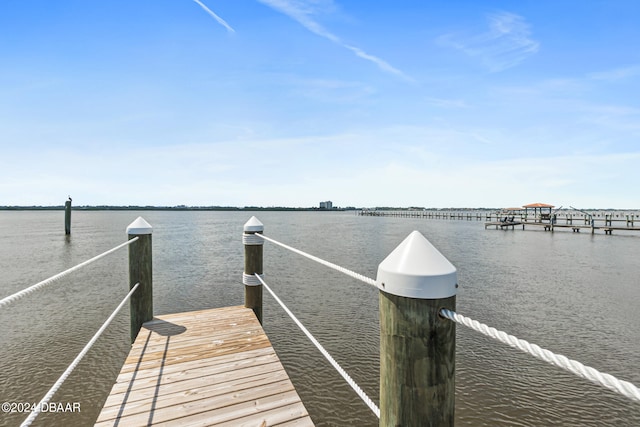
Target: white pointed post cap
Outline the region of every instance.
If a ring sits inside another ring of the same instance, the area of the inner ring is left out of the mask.
[[[264,226],[262,222],[258,220],[255,216],[252,216],[244,225],[244,232],[263,232],[264,230]]]
[[[447,298],[457,294],[457,273],[456,269],[419,231],[413,231],[404,241],[379,264],[376,282],[379,289],[394,295],[412,298],[425,299],[434,299]]]
[[[126,229],[127,235],[135,235],[152,234],[152,226],[145,220],[141,217],[139,217],[129,225]]]

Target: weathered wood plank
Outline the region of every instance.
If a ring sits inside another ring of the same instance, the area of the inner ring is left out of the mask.
[[[248,401],[265,395],[255,394],[258,392],[272,394],[289,391],[294,388],[284,371],[277,371],[268,375],[249,378],[248,383],[246,378],[241,380],[234,380],[219,384],[205,385],[178,392],[172,392],[166,389],[155,390],[151,388],[151,393],[145,395],[144,399],[133,402],[128,402],[123,412],[118,405],[102,411],[101,418],[105,420],[129,417],[140,414],[144,414],[148,417],[149,413],[154,407],[159,408],[154,415],[161,417],[161,411],[165,409],[172,411],[174,406],[183,408],[188,404],[199,410],[212,410],[233,403]],[[154,391],[162,393],[155,396]]]
[[[304,417],[291,420],[280,423],[277,424],[277,427],[305,427],[314,426],[313,422],[312,424],[310,417],[305,416]]]
[[[226,307],[226,308],[159,316],[144,324],[96,422],[96,426],[135,425],[249,425],[255,426],[280,424],[309,426],[313,423],[252,310],[244,307]]]
[[[304,407],[299,400],[295,391],[290,391],[284,393],[271,395],[240,403],[233,405],[226,406],[207,411],[195,412],[179,419],[173,418],[166,421],[171,421],[175,420],[174,423],[158,422],[159,426],[177,425],[187,427],[209,425],[224,425],[233,426],[242,425],[242,419],[257,415],[258,422],[251,425],[260,426],[266,415],[273,410],[283,411],[279,408],[284,408],[284,412],[289,419],[308,415]],[[285,421],[281,413],[279,420],[274,423]],[[188,408],[186,412],[191,412],[192,408]],[[271,425],[275,422],[267,422],[267,425]]]
[[[234,353],[213,358],[205,359],[167,366],[165,366],[163,378],[175,375],[186,375],[192,373],[197,368],[206,368],[210,366],[216,366],[220,372],[258,365],[267,364],[272,362],[278,360],[273,348],[269,347],[264,348],[241,353]],[[127,372],[121,372],[117,379],[116,384],[121,383],[129,383],[133,376],[138,380],[149,376],[156,377],[157,373],[152,369]]]
[[[296,426],[313,426],[304,406],[300,403],[293,403],[293,404],[259,412],[251,415],[216,424],[221,427],[249,427],[272,426],[276,425],[280,426],[293,419],[297,422]]]
[[[204,346],[192,346],[178,349],[169,353],[155,352],[148,355],[143,355],[139,360],[135,361],[128,359],[123,367],[123,372],[127,372],[136,369],[142,369],[151,368],[160,363],[166,365],[177,363],[183,363],[187,361],[197,360],[245,351],[268,347],[271,345],[267,337],[263,335],[255,338],[244,339],[218,344],[212,344]]]
[[[190,353],[194,348],[204,350],[240,345],[242,343],[247,343],[264,341],[266,337],[263,332],[256,330],[245,332],[239,331],[222,335],[213,339],[209,337],[204,337],[195,339],[174,339],[167,337],[161,340],[157,339],[155,342],[144,349],[144,355],[139,355],[136,357],[128,357],[124,364],[136,364],[142,361],[152,360],[160,358],[166,358],[172,355],[178,355],[185,349]],[[166,346],[170,343],[170,347]]]
[[[186,390],[203,385],[212,384],[221,384],[233,380],[247,378],[252,378],[261,375],[268,375],[274,372],[282,371],[282,366],[278,361],[274,361],[273,363],[234,370],[229,370],[212,374],[208,374],[204,371],[189,372],[182,375],[174,375],[158,377],[151,377],[138,380],[130,384],[124,383],[118,383],[105,403],[105,407],[108,405],[119,404],[120,401],[140,399],[144,398],[147,393],[147,389],[152,389],[154,394],[158,390],[166,391],[177,390]]]

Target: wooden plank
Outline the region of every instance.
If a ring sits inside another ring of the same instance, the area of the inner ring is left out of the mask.
[[[213,309],[205,309],[188,312],[165,314],[157,316],[155,319],[169,321],[178,321],[201,318],[211,318],[211,311],[215,309],[216,313],[215,318],[222,318],[232,316],[243,316],[247,314],[237,310],[239,308],[243,308],[243,306],[231,306],[229,307],[225,307]],[[154,324],[155,320],[147,322],[150,325]]]
[[[295,391],[279,384],[271,384],[217,396],[211,397],[205,400],[185,402],[175,405],[150,407],[145,411],[118,418],[120,424],[125,426],[136,425],[161,425],[168,422],[173,422],[177,425],[185,426],[195,423],[200,423],[205,419],[207,425],[214,425],[224,421],[230,421],[260,411],[264,411],[295,403],[300,403],[300,399]],[[115,424],[116,420],[107,420],[105,425]],[[103,426],[103,421],[99,420],[96,426]]]
[[[304,407],[301,403],[293,403],[293,404],[259,412],[251,415],[216,424],[217,426],[226,427],[264,427],[277,425],[282,426],[283,424],[297,426],[314,426]],[[293,418],[296,424],[290,424]]]
[[[175,425],[187,427],[207,425],[224,425],[235,426],[241,424],[241,419],[258,414],[258,419],[263,414],[280,408],[280,418],[299,418],[308,415],[304,407],[299,400],[295,391],[290,391],[282,393],[266,396],[252,400],[211,410],[198,411],[202,408],[187,408],[185,412],[189,415],[178,419],[174,418],[165,421],[161,421],[156,425],[163,426]],[[260,425],[263,421],[259,421],[256,425]],[[170,424],[166,421],[172,421]]]
[[[276,424],[275,425],[277,425],[277,427],[305,427],[314,426],[314,425],[311,421],[310,417],[301,417],[303,418],[299,418],[280,423]],[[267,424],[268,425],[274,425],[275,424]]]
[[[226,307],[226,308],[158,316],[143,325],[96,422],[96,426],[133,425],[244,425],[258,426],[279,424],[309,426],[313,423],[252,310],[244,307]]]
[[[184,408],[186,404],[191,404],[198,408],[209,410],[214,409],[218,406],[226,406],[231,402],[239,402],[253,400],[257,397],[256,391],[264,393],[272,393],[293,390],[293,386],[283,370],[264,376],[252,377],[239,380],[235,380],[220,384],[205,385],[178,392],[172,392],[166,389],[158,390],[162,393],[161,397],[154,395],[152,389],[150,394],[145,395],[145,399],[128,402],[124,410],[119,406],[114,406],[102,411],[101,419],[108,420],[138,416],[144,413],[143,417],[148,417],[151,410],[155,407],[154,419],[162,419],[162,410],[174,411],[173,406]],[[201,401],[206,400],[206,405]],[[180,414],[185,415],[181,410]]]
[[[125,401],[133,402],[137,399],[144,399],[149,393],[154,394],[160,390],[164,393],[183,391],[209,384],[223,384],[229,381],[248,378],[255,378],[256,376],[267,375],[283,371],[281,363],[275,362],[274,363],[230,371],[209,375],[206,373],[198,372],[184,376],[180,376],[177,380],[173,377],[153,377],[134,382],[134,387],[122,387],[114,388],[111,394],[105,403],[104,407],[118,405]]]
[[[160,340],[158,339],[153,343],[144,349],[144,355],[141,354],[136,357],[128,357],[124,364],[137,364],[144,361],[170,357],[174,355],[178,355],[185,351],[190,352],[195,348],[206,350],[238,345],[242,343],[260,342],[266,339],[264,333],[257,329],[247,332],[238,331],[231,333],[227,333],[216,338],[206,337],[187,339],[173,339],[168,337]],[[170,347],[167,346],[171,343]]]
[[[172,375],[185,375],[193,372],[197,368],[205,368],[209,366],[217,366],[220,372],[273,362],[277,357],[272,347],[267,347],[242,353],[235,353],[218,357],[205,359],[167,366],[165,366],[163,377],[168,377]],[[116,384],[121,383],[129,383],[133,376],[138,380],[147,376],[156,376],[156,373],[151,369],[127,372],[123,372],[118,376]]]
[[[237,340],[230,343],[226,342],[219,345],[215,344],[204,346],[192,346],[184,348],[180,348],[167,354],[160,352],[152,353],[149,355],[143,355],[138,361],[132,361],[128,358],[123,368],[122,372],[127,372],[136,369],[141,369],[152,368],[160,363],[167,365],[206,358],[263,348],[271,346],[267,336],[263,335],[253,339]]]

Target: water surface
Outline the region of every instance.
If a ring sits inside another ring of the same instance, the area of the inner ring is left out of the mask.
[[[413,230],[419,230],[457,267],[460,286],[457,302],[458,312],[627,381],[640,385],[640,299],[639,272],[640,235],[611,236],[527,230],[484,230],[482,222],[397,218],[359,217],[350,212],[258,212],[267,235],[373,278],[380,262]],[[242,270],[243,266],[242,226],[252,214],[244,212],[74,211],[71,238],[64,237],[63,211],[0,212],[0,298],[11,294],[126,241],[125,228],[140,214],[153,226],[154,310],[158,314],[243,304]],[[640,425],[640,405],[458,325],[456,365],[456,425],[519,426],[561,425],[572,426],[601,426]],[[0,401],[39,401],[128,291],[126,248],[1,310],[0,353]],[[378,290],[267,243],[264,263],[266,281],[374,401],[378,401],[379,365]],[[316,425],[377,425],[377,420],[265,291],[264,327]],[[97,416],[127,354],[129,318],[125,308],[52,400],[60,402],[81,402],[81,414],[41,414],[33,425],[50,426],[91,425]],[[0,426],[17,426],[26,416],[0,414]]]

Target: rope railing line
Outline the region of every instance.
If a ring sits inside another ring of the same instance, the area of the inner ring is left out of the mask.
[[[79,363],[84,357],[123,307],[140,285],[140,283],[136,283],[126,296],[100,328],[59,378],[49,390],[42,399],[32,411],[28,417],[19,427],[28,427],[40,413],[42,407],[47,405],[52,398]]]
[[[640,402],[640,389],[630,382],[620,380],[610,374],[602,373],[595,369],[561,355],[557,355],[550,351],[506,333],[493,328],[447,309],[441,309],[440,313],[443,317],[468,327],[487,336],[495,339],[514,348],[518,349],[535,357],[541,360],[564,369],[580,377],[605,387],[624,396],[637,402]]]
[[[380,417],[380,410],[378,407],[346,372],[324,348],[297,318],[270,288],[258,274],[255,274],[255,276],[273,297],[283,309],[322,354],[344,379],[379,419]]]
[[[4,298],[0,302],[0,308],[2,308],[37,290],[50,284],[75,271],[80,269],[124,247],[138,240],[138,236],[131,239],[107,251],[79,264],[53,276],[38,283]]]
[[[346,268],[330,262],[285,244],[259,233],[253,234],[266,240],[291,251],[328,267],[340,272],[365,283],[373,286],[377,288],[376,281],[361,274],[355,272]]]

